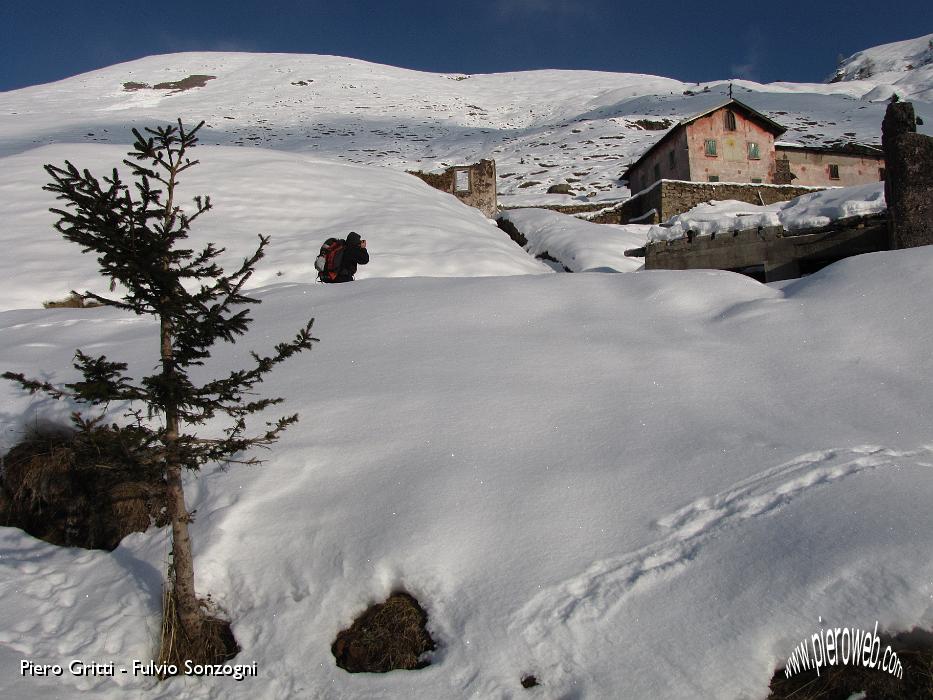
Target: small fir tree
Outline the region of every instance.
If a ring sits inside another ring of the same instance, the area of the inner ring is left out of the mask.
[[[178,124],[132,132],[136,139],[126,164],[134,177],[132,187],[121,180],[116,168],[103,181],[65,161],[65,167],[44,166],[52,180],[45,188],[66,202],[65,208],[50,210],[60,218],[54,227],[68,240],[97,256],[101,274],[111,279],[111,293],[121,284],[126,292],[118,299],[87,292],[85,296],[105,305],[157,318],[160,325],[157,371],[136,381],[124,374],[128,364],[76,352],[75,367],[84,379],[61,387],[8,372],[3,375],[28,390],[99,407],[115,401],[145,406],[128,413],[143,432],[138,445],[147,460],[162,465],[172,532],[172,560],[169,573],[179,624],[190,643],[201,639],[204,618],[195,593],[192,550],[188,527],[191,517],[185,503],[181,473],[212,462],[257,463],[255,458],[233,459],[248,448],[272,444],[286,427],[297,421],[297,413],[267,424],[265,432],[250,436],[246,434],[245,417],[282,401],[278,398],[252,398],[252,391],[277,364],[313,345],[312,318],[291,341],[279,343],[267,357],[252,352],[252,365],[199,385],[191,379],[190,370],[210,357],[210,348],[219,340],[234,342],[252,323],[247,305],[260,302],[241,291],[268,244],[268,237],[260,235],[257,250],[229,275],[215,261],[224,250],[209,244],[198,252],[178,245],[187,238],[192,223],[211,208],[210,197],[194,197],[194,210],[184,211],[178,204],[179,175],[199,163],[187,157],[204,122],[187,132],[179,119]],[[187,430],[222,414],[232,421],[220,439],[204,439]]]

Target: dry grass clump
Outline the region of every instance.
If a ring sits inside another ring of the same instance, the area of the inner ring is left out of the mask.
[[[882,649],[890,646],[896,653],[903,667],[903,679],[898,678],[878,669],[841,665],[821,668],[819,678],[813,670],[795,675],[788,679],[783,668],[777,670],[771,680],[769,700],[846,700],[856,693],[864,692],[866,700],[933,700],[933,633],[916,628],[909,632],[901,633],[893,637],[879,634]]]
[[[153,521],[159,526],[166,523],[164,485],[159,468],[142,463],[138,450],[139,436],[134,428],[85,423],[81,431],[58,426],[38,428],[27,435],[5,455],[1,489],[5,503],[2,524],[20,528],[40,539],[58,545],[113,550],[127,534],[146,530]]]
[[[159,644],[158,662],[160,670],[160,679],[167,677],[165,670],[173,666],[183,673],[185,660],[197,665],[221,664],[233,658],[240,652],[240,648],[234,636],[229,622],[217,616],[215,607],[210,599],[201,602],[203,612],[202,633],[200,639],[189,639],[184,633],[179,620],[173,587],[169,581],[163,588],[163,613]]]
[[[363,672],[376,672],[381,673],[399,669],[412,670],[426,667],[431,662],[420,657],[437,647],[426,629],[427,615],[415,598],[404,592],[395,592],[384,603],[372,605],[359,616],[348,629],[340,631],[331,648],[338,666],[352,673]]]
[[[73,292],[65,299],[56,301],[54,300],[43,302],[43,308],[97,308],[103,306],[98,302],[89,299],[75,292]]]

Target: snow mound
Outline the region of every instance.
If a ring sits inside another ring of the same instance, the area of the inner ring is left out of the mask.
[[[929,585],[933,577],[933,470],[929,414],[932,250],[922,248],[850,258],[779,291],[733,273],[711,271],[366,280],[343,286],[284,284],[260,289],[254,328],[238,345],[219,345],[205,370],[219,375],[240,364],[247,349],[263,350],[313,315],[320,344],[273,374],[261,389],[303,416],[256,468],[209,469],[187,484],[199,587],[229,612],[242,651],[237,663],[257,665],[259,678],[175,678],[161,684],[129,670],[134,659],[148,660],[167,548],[165,529],[130,536],[112,553],[58,549],[0,527],[0,661],[17,670],[21,659],[64,664],[76,657],[128,668],[111,678],[2,676],[0,690],[4,697],[281,698],[519,698],[521,674],[534,674],[550,697],[611,698],[765,697],[771,674],[799,641],[829,624],[900,629],[933,622]],[[148,371],[157,357],[158,325],[108,309],[0,312],[0,353],[10,371],[49,370],[51,380],[67,380],[74,347],[85,347]],[[425,607],[438,651],[423,671],[351,675],[336,667],[330,643],[360,612],[396,589],[410,591]],[[0,391],[13,432],[53,409],[64,417],[68,406],[50,407],[3,384]],[[222,427],[209,422],[205,437]]]
[[[512,222],[528,242],[525,248],[532,255],[539,256],[547,254],[573,273],[594,270],[609,272],[629,272],[640,268],[643,264],[640,260],[624,257],[624,250],[644,246],[649,225],[614,225],[596,224],[557,212],[539,209],[519,209],[503,212],[502,217]]]
[[[263,149],[199,146],[192,152],[202,163],[185,174],[179,193],[185,202],[198,195],[209,194],[214,207],[193,226],[193,242],[215,241],[229,249],[222,262],[230,267],[258,242],[257,234],[272,234],[271,247],[250,284],[256,286],[277,282],[309,282],[316,279],[313,263],[321,244],[328,236],[344,237],[353,229],[370,242],[371,264],[360,268],[357,277],[468,276],[531,274],[551,271],[547,266],[532,259],[478,211],[406,174],[383,168],[337,163],[316,157]],[[0,159],[0,217],[5,223],[3,243],[17,254],[0,259],[0,271],[5,289],[0,308],[36,308],[44,301],[65,298],[70,290],[106,293],[106,283],[98,276],[95,260],[64,240],[52,226],[58,218],[47,210],[57,204],[53,195],[41,189],[50,179],[41,166],[47,163],[61,165],[66,159],[100,177],[107,174],[126,157],[126,147],[97,144],[68,144],[43,147]],[[128,168],[121,166],[122,175],[128,176]]]

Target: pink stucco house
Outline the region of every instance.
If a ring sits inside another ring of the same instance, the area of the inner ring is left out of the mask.
[[[700,182],[716,182],[822,186],[847,186],[877,181],[884,178],[884,161],[880,150],[871,147],[821,148],[774,142],[786,129],[763,114],[735,99],[730,99],[720,104],[679,122],[629,167],[622,177],[628,180],[630,191],[634,194],[646,189],[661,179]]]

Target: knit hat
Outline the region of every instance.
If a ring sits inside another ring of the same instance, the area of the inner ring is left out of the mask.
[[[346,240],[348,245],[355,246],[360,244],[361,240],[361,236],[357,233],[351,231],[348,235]]]

